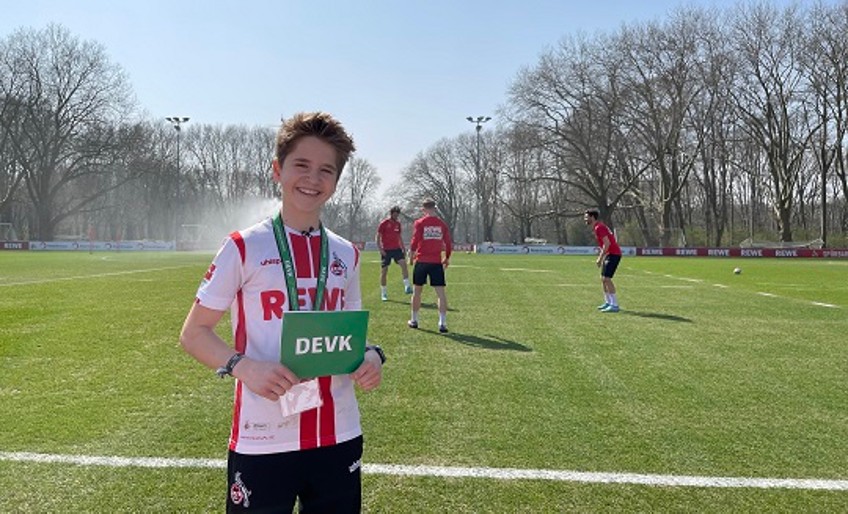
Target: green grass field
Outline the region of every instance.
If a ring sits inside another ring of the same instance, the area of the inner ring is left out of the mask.
[[[396,265],[389,270],[390,302],[379,302],[377,254],[365,253],[362,277],[364,305],[371,310],[370,339],[382,345],[389,358],[380,390],[359,395],[365,433],[364,512],[846,512],[848,504],[848,261],[757,259],[625,258],[616,277],[623,312],[603,315],[594,308],[602,302],[597,270],[589,257],[456,255],[448,272],[450,334],[438,335],[434,293],[425,289],[420,331],[406,328],[409,310]],[[153,467],[13,460],[22,453],[68,456],[224,460],[231,413],[232,381],[219,379],[180,350],[176,336],[212,255],[183,253],[68,253],[0,252],[0,512],[221,512],[225,493],[225,470],[213,466]],[[674,476],[820,480],[826,487],[705,487],[490,477],[492,468]],[[474,468],[479,477],[381,473],[382,465]]]

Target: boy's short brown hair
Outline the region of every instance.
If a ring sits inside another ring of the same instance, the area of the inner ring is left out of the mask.
[[[430,209],[434,209],[436,205],[436,201],[431,198],[426,198],[422,203],[422,207],[425,208]]]
[[[285,158],[299,139],[306,136],[314,136],[326,142],[336,150],[337,182],[340,177],[343,169],[351,155],[356,149],[352,138],[347,132],[340,122],[328,113],[317,111],[319,112],[301,112],[282,122],[277,134],[275,156],[279,164],[283,164]]]

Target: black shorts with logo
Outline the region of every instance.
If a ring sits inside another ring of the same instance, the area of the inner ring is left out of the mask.
[[[384,250],[384,254],[381,259],[381,267],[388,267],[391,263],[393,261],[397,263],[406,258],[402,249],[392,249],[390,250]]]
[[[426,263],[416,262],[413,271],[413,284],[417,286],[422,286],[426,284],[429,276],[429,282],[431,286],[445,286],[446,284],[443,264],[439,263]]]
[[[607,255],[604,259],[601,269],[601,277],[612,278],[614,276],[621,259],[621,255]]]
[[[361,464],[363,437],[359,437],[336,445],[307,450],[261,455],[246,455],[230,451],[228,458],[228,491],[226,509],[228,513],[237,512],[267,513],[291,512],[299,498],[301,513],[359,513],[361,509]]]

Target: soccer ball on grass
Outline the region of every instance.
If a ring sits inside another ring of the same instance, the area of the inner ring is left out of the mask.
[[[735,274],[741,274],[742,270],[741,268],[737,267],[733,270],[734,275]]]

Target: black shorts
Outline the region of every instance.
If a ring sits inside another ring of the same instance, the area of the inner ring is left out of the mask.
[[[228,458],[228,492],[226,506],[227,512],[251,512],[255,513],[292,512],[296,499],[300,499],[300,513],[326,512],[343,513],[359,513],[361,509],[361,461],[363,441],[361,437],[332,446],[306,450],[263,455],[246,455],[230,451]]]
[[[601,277],[612,278],[614,276],[621,259],[621,255],[607,255],[604,259],[601,269]]]
[[[385,268],[389,266],[393,260],[397,263],[406,258],[402,249],[392,249],[390,250],[384,250],[384,254],[381,259],[381,267]]]
[[[426,263],[416,262],[413,272],[413,284],[417,286],[422,286],[427,283],[427,279],[429,276],[429,282],[431,286],[446,286],[444,267],[441,263]]]

